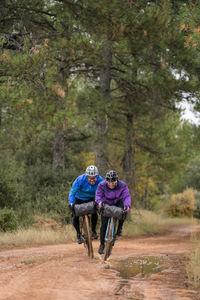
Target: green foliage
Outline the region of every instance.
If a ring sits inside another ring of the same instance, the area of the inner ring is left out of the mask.
[[[33,207],[31,201],[25,201],[21,207],[17,208],[15,211],[18,220],[18,224],[20,228],[30,228],[34,222],[35,220],[34,212]]]
[[[16,230],[18,227],[18,222],[17,217],[14,211],[10,209],[3,209],[1,210],[0,211],[0,231],[4,231],[4,232]]]
[[[17,164],[10,151],[6,151],[8,152],[2,152],[0,156],[0,208],[4,208],[4,207],[17,209],[15,208],[19,207],[23,197],[22,187],[20,182],[23,175],[23,168],[17,166]]]
[[[149,208],[148,206],[148,209],[155,212],[159,210],[161,205],[162,199],[162,195],[154,195],[153,197],[149,199],[148,204]]]
[[[190,161],[185,169],[185,171],[183,175],[183,182],[184,186],[187,186],[195,189],[199,191],[200,191],[200,156],[198,156],[191,161]]]
[[[1,118],[0,143],[1,150],[0,165],[0,206],[18,209],[22,223],[27,226],[32,221],[25,218],[35,212],[59,215],[63,223],[70,220],[66,199],[73,179],[83,172],[87,159],[85,152],[97,157],[98,148],[95,141],[102,141],[102,145],[108,145],[109,152],[108,164],[119,171],[122,179],[124,175],[123,156],[129,146],[135,159],[127,167],[133,169],[129,179],[130,183],[135,182],[135,188],[144,206],[150,209],[157,208],[160,202],[163,184],[168,184],[172,191],[181,191],[182,187],[180,178],[186,164],[194,154],[194,141],[198,139],[193,126],[180,121],[180,113],[176,111],[176,104],[183,98],[183,92],[187,92],[187,99],[198,99],[199,87],[199,3],[187,1],[133,1],[112,0],[108,1],[30,1],[10,0],[2,4],[2,16],[0,34],[0,82],[0,114]],[[57,173],[53,168],[56,133],[58,128],[63,134],[63,148],[60,142],[63,172]],[[199,175],[196,167],[191,164],[191,170],[187,169],[184,184],[198,189]],[[96,128],[101,128],[102,122],[106,129],[95,134]],[[110,49],[110,63],[106,59],[106,51]],[[131,115],[133,122],[127,121]],[[108,77],[108,86],[104,84]]]
[[[15,192],[13,187],[11,183],[7,181],[5,177],[0,176],[0,208],[3,208],[7,206],[11,206],[12,207],[15,197]]]
[[[58,222],[58,215],[59,217],[59,221],[63,223],[61,224],[66,224],[71,222],[71,215],[68,206],[68,201],[69,185],[67,189],[66,184],[61,183],[57,183],[57,184],[53,186],[49,186],[41,188],[39,192],[36,195],[36,199],[34,205],[34,210],[43,214],[45,214],[51,217],[54,216],[53,218],[57,220]]]
[[[79,153],[81,146],[79,141],[69,147],[67,155],[65,157],[66,170],[61,174],[57,174],[52,167],[52,154],[51,150],[53,141],[53,135],[47,130],[42,130],[32,135],[30,131],[28,136],[21,130],[21,137],[22,145],[18,139],[16,149],[15,153],[2,151],[0,162],[0,201],[1,207],[13,208],[18,216],[20,226],[28,228],[33,222],[33,218],[34,214],[56,215],[62,223],[67,223],[71,222],[71,217],[69,212],[67,198],[72,181],[84,170],[84,155]],[[25,141],[27,137],[29,141],[26,145]],[[4,140],[1,145],[6,145]]]
[[[194,192],[195,202],[194,217],[198,218],[199,220],[200,218],[200,191],[196,191],[196,189]]]
[[[167,204],[164,210],[167,214],[168,216],[173,217],[185,217],[183,216],[191,217],[193,216],[195,208],[195,204],[194,191],[191,189],[187,189],[182,193],[176,194],[171,196],[170,202]]]

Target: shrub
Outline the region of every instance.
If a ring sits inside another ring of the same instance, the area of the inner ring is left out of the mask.
[[[59,184],[52,186],[48,186],[39,191],[35,202],[35,209],[37,212],[37,214],[47,215],[47,216],[55,219],[63,224],[66,224],[71,222],[71,215],[68,206],[67,196],[68,194],[66,190],[66,186],[63,184]]]
[[[15,192],[13,187],[10,182],[5,179],[6,178],[0,175],[0,208],[4,208],[6,205],[9,206],[14,202],[15,196]]]
[[[21,228],[27,228],[31,227],[35,220],[34,215],[34,210],[33,210],[31,202],[27,201],[19,209],[15,211],[17,215],[18,222],[18,226]]]
[[[183,184],[186,186],[193,188],[197,190],[200,190],[200,156],[197,156],[196,158],[189,162],[186,168],[185,173],[183,176]]]
[[[194,216],[195,218],[199,218],[200,220],[200,192],[195,190],[194,193],[195,201],[195,205]]]
[[[4,209],[0,210],[0,231],[5,231],[3,232],[15,230],[18,228],[18,224],[16,215],[13,210],[7,209]]]
[[[194,212],[195,207],[194,206],[195,201],[194,196],[194,191],[191,189],[187,189],[182,193],[181,193],[173,195],[172,196],[168,205],[164,209],[168,216],[173,217],[181,217],[185,216],[192,217]]]

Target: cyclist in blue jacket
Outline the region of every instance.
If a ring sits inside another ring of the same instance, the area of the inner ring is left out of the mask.
[[[98,185],[102,180],[103,182],[103,178],[99,175],[97,167],[93,165],[91,165],[86,168],[85,174],[83,174],[77,177],[75,181],[73,182],[72,187],[70,191],[68,200],[69,204],[69,208],[71,209],[72,213],[72,223],[77,233],[77,241],[80,245],[83,241],[83,239],[81,235],[80,228],[79,217],[77,216],[73,213],[74,209],[74,204],[80,204],[92,201],[95,201],[95,193]],[[92,225],[92,238],[97,239],[98,235],[96,231],[96,228],[98,217],[96,213],[92,215],[91,221]]]

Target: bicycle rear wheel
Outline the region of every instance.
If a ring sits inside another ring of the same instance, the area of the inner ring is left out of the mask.
[[[110,218],[110,222],[109,222],[107,230],[106,243],[104,253],[104,261],[108,260],[107,259],[111,254],[113,245],[113,241],[115,232],[115,226],[116,228],[115,224],[117,223],[115,223],[113,218]]]
[[[93,249],[92,242],[91,233],[89,223],[88,217],[86,214],[83,218],[83,230],[84,244],[86,248],[88,256],[92,258],[94,257],[93,253]]]

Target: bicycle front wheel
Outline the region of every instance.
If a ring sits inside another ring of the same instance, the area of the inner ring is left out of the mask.
[[[107,237],[104,253],[104,260],[105,262],[110,255],[111,255],[113,244],[113,238],[115,230],[115,223],[113,218],[111,218],[109,223],[108,226],[107,231],[107,235],[106,239]]]
[[[89,220],[87,215],[84,216],[83,225],[84,236],[85,242],[84,241],[85,245],[85,246],[89,257],[93,258],[94,257],[93,253],[93,249],[92,242],[91,233],[89,224]]]

